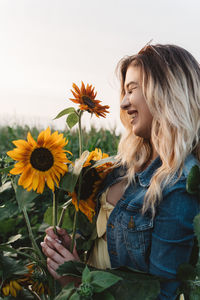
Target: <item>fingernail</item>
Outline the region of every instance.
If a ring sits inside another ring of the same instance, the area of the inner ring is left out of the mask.
[[[57,241],[60,245],[62,242],[62,241],[58,239],[55,239],[55,241]]]
[[[47,240],[48,240],[52,242],[54,240],[49,236],[48,235],[46,236]]]
[[[43,248],[45,244],[45,242],[42,242],[40,244]]]

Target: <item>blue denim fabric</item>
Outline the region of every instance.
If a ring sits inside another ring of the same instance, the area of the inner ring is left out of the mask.
[[[172,280],[162,283],[160,294],[156,300],[172,300],[176,298],[176,291],[180,283],[175,280],[178,266],[183,263],[189,262],[190,257],[194,241],[193,220],[200,210],[200,205],[198,201],[197,196],[186,193],[186,182],[187,176],[192,166],[200,163],[190,154],[186,159],[181,177],[163,190],[163,199],[156,209],[156,215],[153,220],[150,211],[142,215],[141,212],[144,196],[149,186],[152,175],[161,164],[159,156],[142,172],[136,174],[136,184],[129,185],[124,194],[115,207],[110,216],[107,225],[107,238],[108,250],[112,267],[126,266],[166,278]],[[121,168],[116,168],[107,177],[101,193],[108,187],[119,181],[121,176],[123,176],[125,171]]]

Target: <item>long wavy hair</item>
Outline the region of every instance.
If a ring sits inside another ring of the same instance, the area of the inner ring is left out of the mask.
[[[173,182],[176,173],[181,176],[183,165],[187,155],[193,153],[199,161],[200,159],[200,66],[193,56],[187,51],[179,46],[171,45],[148,45],[141,49],[138,54],[125,57],[119,61],[117,68],[120,77],[121,89],[120,102],[124,98],[125,94],[124,85],[127,68],[131,65],[139,67],[142,75],[141,84],[144,97],[151,113],[153,117],[151,133],[151,140],[163,164],[157,170],[150,181],[150,185],[146,193],[142,210],[144,214],[150,208],[155,217],[155,204],[162,200],[162,191],[165,186]],[[126,176],[128,180],[128,184],[134,180],[134,175],[138,170],[142,170],[151,159],[152,149],[150,141],[138,136],[134,135],[133,131],[126,112],[122,109],[120,113],[121,120],[126,130],[120,141],[118,151],[118,164],[126,166],[128,171]]]

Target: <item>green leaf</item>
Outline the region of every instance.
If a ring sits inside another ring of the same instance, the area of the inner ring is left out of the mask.
[[[77,226],[81,234],[82,235],[86,238],[88,238],[93,232],[95,228],[95,221],[92,222],[94,223],[90,223],[86,216],[81,212],[80,211],[77,217]]]
[[[68,300],[71,295],[72,295],[73,291],[75,291],[74,283],[69,283],[66,287],[65,286],[57,296],[55,299],[56,300]]]
[[[12,244],[13,243],[22,237],[22,235],[20,234],[16,234],[18,235],[11,236],[6,244],[9,245],[7,244]]]
[[[16,249],[6,245],[2,244],[0,246],[0,250],[2,251],[9,252],[17,254],[21,254],[20,255],[28,258],[32,260],[33,261],[35,260],[34,256],[32,256],[28,254],[21,251],[17,250]],[[35,249],[32,249],[32,253],[34,250]]]
[[[85,267],[85,264],[80,262],[74,261],[68,261],[61,265],[60,265],[58,269],[57,268],[57,273],[64,276],[64,275],[68,275],[81,277],[81,275]]]
[[[14,275],[21,275],[27,273],[27,269],[19,262],[9,257],[5,256],[4,257],[1,253],[0,255],[0,268],[2,271],[2,276],[4,280],[7,279],[8,279]]]
[[[81,237],[80,236],[77,240],[76,238],[76,248],[78,253],[84,252],[90,250],[93,244],[94,244],[94,240],[89,239],[88,241],[86,238],[86,240]]]
[[[74,168],[71,164],[69,167],[69,169],[68,171],[62,178],[60,182],[60,188],[61,188],[69,192],[73,192],[79,176],[83,167],[83,166],[87,159],[89,155],[89,150],[88,152],[87,150],[83,152],[80,158],[75,160]]]
[[[7,198],[7,201],[4,201],[5,204],[1,206],[0,207],[0,221],[4,221],[3,220],[11,218],[17,216],[19,213],[18,204],[17,206],[16,198],[12,198],[14,197],[10,198]],[[4,195],[5,197],[5,194]]]
[[[193,265],[187,264],[184,264],[180,265],[177,272],[177,276],[178,280],[182,281],[189,280],[194,280],[196,277],[197,273],[195,267],[191,266]]]
[[[109,292],[108,291],[104,291],[104,292],[97,294],[96,293],[93,297],[93,300],[103,300],[101,299],[106,300],[115,300],[114,296]]]
[[[87,282],[90,282],[94,289],[94,292],[97,293],[101,292],[113,285],[117,283],[119,281],[123,279],[111,273],[102,271],[93,271],[89,273],[87,277]]]
[[[14,167],[12,166],[7,166],[9,167],[2,168],[0,169],[0,173],[7,173],[5,174],[9,173],[9,171]]]
[[[160,283],[158,278],[152,275],[142,272],[132,270],[134,269],[122,267],[121,268],[109,270],[109,272],[113,272],[112,273],[123,278],[124,279],[120,281],[115,284],[115,285],[110,287],[109,290],[112,294],[116,300],[126,299],[127,300],[155,300],[157,297],[160,291]]]
[[[112,286],[110,290],[116,300],[126,299],[127,300],[153,300],[157,299],[157,297],[160,291],[160,286],[158,280],[157,282],[149,281],[134,281],[136,282],[130,281],[124,281],[123,279],[123,281],[116,285],[112,288]]]
[[[83,269],[82,278],[82,282],[86,281],[86,279],[90,272],[89,267],[88,269],[87,264],[84,270]]]
[[[1,235],[5,235],[11,232],[13,232],[13,228],[14,228],[16,222],[15,219],[11,218],[9,219],[8,219],[0,221],[0,229]]]
[[[73,107],[69,107],[69,108],[63,110],[59,113],[58,114],[54,119],[57,119],[67,114],[70,114],[76,111],[75,110]]]
[[[186,187],[188,193],[193,194],[197,194],[200,189],[200,170],[199,166],[196,165],[192,167],[187,178]]]
[[[68,232],[72,230],[73,226],[73,221],[69,213],[70,213],[70,209],[68,207],[65,212],[65,214],[62,225],[62,228],[66,228],[68,231]],[[47,224],[52,225],[53,209],[52,207],[48,207],[45,213],[44,214],[44,222]],[[62,211],[62,207],[58,207],[58,218],[59,220]]]
[[[197,237],[199,248],[200,246],[200,214],[199,214],[196,216],[195,217],[193,222],[194,226],[194,230],[195,234]]]
[[[72,113],[70,114],[69,114],[66,121],[68,126],[69,126],[70,129],[76,125],[78,123],[79,119],[78,115],[76,113]]]
[[[80,295],[76,292],[68,299],[73,300],[80,300],[81,299]]]
[[[0,187],[0,200],[3,200],[8,201],[8,199],[12,198],[13,194],[14,196],[14,191],[12,185],[10,181],[9,181],[5,183]]]
[[[25,208],[30,208],[31,205],[32,207],[32,203],[31,202],[39,195],[36,192],[32,191],[28,191],[21,186],[17,185],[16,188],[16,197],[19,207],[20,211],[22,211],[24,207]]]
[[[191,291],[189,296],[189,300],[199,300],[200,298],[200,292],[198,288],[198,292],[195,288],[195,291]]]

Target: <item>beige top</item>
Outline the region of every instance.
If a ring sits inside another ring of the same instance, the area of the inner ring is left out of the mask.
[[[106,228],[108,219],[111,213],[114,208],[115,207],[106,201],[108,189],[101,195],[100,200],[101,207],[97,219],[96,227],[97,225],[97,238],[95,241],[94,247],[92,252],[90,255],[88,262],[91,266],[102,269],[111,268],[110,260],[107,247],[107,242],[103,237],[106,232]]]

